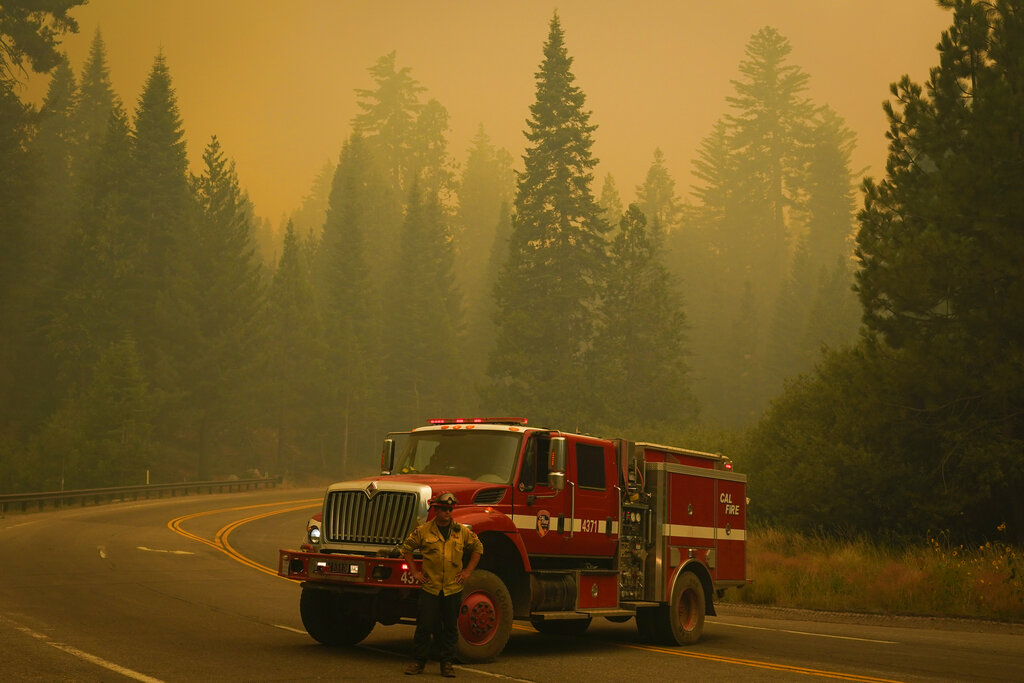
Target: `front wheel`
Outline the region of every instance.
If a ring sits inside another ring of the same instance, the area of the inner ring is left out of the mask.
[[[512,629],[513,607],[510,593],[501,579],[494,573],[484,570],[475,570],[464,584],[458,619],[459,637],[457,647],[457,656],[463,663],[491,661],[501,653],[507,643]]]
[[[367,637],[374,627],[376,622],[369,609],[358,601],[348,599],[338,592],[303,586],[300,600],[300,616],[308,634],[320,643],[333,646],[342,645],[352,645],[360,642]]]

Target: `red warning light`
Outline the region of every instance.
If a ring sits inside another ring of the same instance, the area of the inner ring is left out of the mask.
[[[526,425],[528,422],[527,418],[517,417],[495,417],[483,418],[478,417],[474,418],[433,418],[428,420],[428,424],[433,425],[462,424],[497,424],[520,425]]]

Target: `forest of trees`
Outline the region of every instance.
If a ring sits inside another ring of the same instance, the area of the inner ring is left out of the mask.
[[[1024,15],[1020,0],[949,0],[953,25],[941,38],[938,63],[924,88],[905,78],[892,88],[887,175],[863,181],[861,201],[849,160],[856,140],[839,113],[807,96],[809,76],[789,60],[792,46],[774,27],[750,37],[724,115],[704,137],[693,163],[697,185],[682,197],[657,148],[643,183],[626,200],[610,174],[596,188],[593,126],[560,19],[553,16],[541,56],[520,164],[480,127],[460,162],[448,147],[448,112],[391,52],[368,67],[370,87],[354,90],[359,112],[335,161],[322,168],[303,203],[277,232],[258,216],[216,135],[190,166],[169,63],[157,52],[139,100],[129,107],[116,96],[100,31],[78,75],[57,48],[79,0],[54,0],[45,11],[0,8],[0,477],[0,493],[231,476],[257,470],[297,478],[371,473],[382,436],[438,416],[507,413],[552,427],[727,451],[750,478],[751,517],[796,528],[901,535],[942,528],[981,538],[1001,528],[1022,539],[1024,478],[1022,286]],[[16,85],[27,69],[50,74],[49,89],[39,108],[19,100]]]

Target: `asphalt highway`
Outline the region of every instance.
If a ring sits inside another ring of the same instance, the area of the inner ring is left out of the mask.
[[[318,645],[304,632],[298,613],[299,585],[275,575],[278,548],[296,546],[323,491],[278,489],[248,493],[196,496],[5,516],[0,519],[0,679],[15,681],[275,681],[400,679],[411,654],[412,626],[378,626],[362,644],[338,649]],[[703,640],[694,647],[667,648],[640,643],[633,621],[620,624],[597,618],[584,636],[562,638],[542,635],[517,621],[506,651],[493,663],[456,666],[458,678],[474,680],[547,681],[699,680],[712,681],[1024,681],[1024,626],[980,622],[839,615],[721,606],[717,617],[708,617]],[[432,662],[425,677],[438,678],[437,664]]]

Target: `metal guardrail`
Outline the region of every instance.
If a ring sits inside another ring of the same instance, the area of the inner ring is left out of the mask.
[[[37,507],[40,512],[50,505],[56,509],[75,504],[81,506],[144,498],[186,495],[193,493],[228,493],[275,487],[281,483],[281,477],[270,478],[176,483],[102,488],[0,495],[0,515],[20,508],[20,512],[28,512],[30,508]]]

